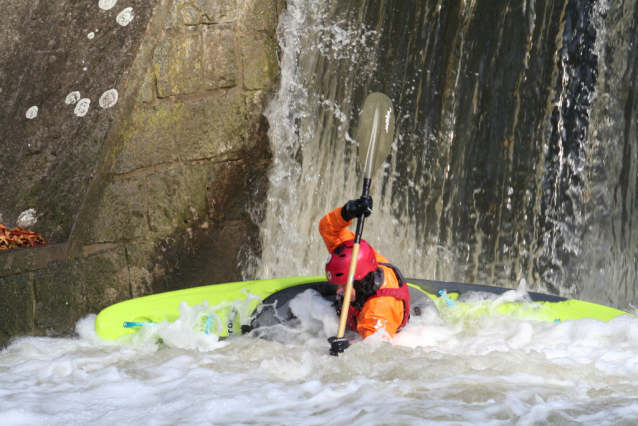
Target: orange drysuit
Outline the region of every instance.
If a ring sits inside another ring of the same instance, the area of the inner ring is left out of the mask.
[[[380,329],[384,329],[392,338],[401,324],[404,318],[404,302],[393,297],[376,297],[368,299],[357,316],[357,330],[364,339]],[[323,238],[329,253],[333,253],[335,249],[346,241],[353,240],[356,236],[346,227],[351,225],[352,221],[347,222],[342,218],[341,211],[342,207],[338,207],[322,218],[319,224],[319,231]],[[391,288],[399,288],[399,283],[393,270],[387,266],[378,265],[384,271],[384,282],[380,289]],[[378,263],[389,263],[387,259],[381,255],[375,250],[376,259]]]

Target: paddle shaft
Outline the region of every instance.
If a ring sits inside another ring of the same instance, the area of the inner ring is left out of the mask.
[[[337,334],[337,338],[341,338],[345,335],[345,331],[351,298],[354,278],[356,271],[358,256],[363,228],[365,220],[365,213],[357,219],[357,225],[356,229],[351,261],[345,291],[343,297],[343,302],[341,310],[339,326]],[[364,184],[362,197],[368,196],[371,182],[371,178],[364,178]]]

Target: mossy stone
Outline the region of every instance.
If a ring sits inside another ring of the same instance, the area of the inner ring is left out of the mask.
[[[204,40],[204,65],[206,84],[206,89],[211,90],[223,88],[230,88],[236,86],[240,78],[239,67],[237,55],[237,40],[234,32],[229,30],[217,30],[215,31],[208,31],[203,34]]]
[[[126,173],[137,169],[173,161],[177,159],[175,152],[174,138],[170,124],[171,120],[171,111],[169,105],[163,103],[156,106],[148,108],[138,105],[127,120],[123,130],[119,136],[120,140],[116,163],[114,169],[115,173]]]
[[[279,78],[279,71],[276,53],[276,43],[274,37],[264,34],[249,34],[241,37],[240,41],[242,62],[243,66],[243,86],[244,90],[257,90],[264,89],[269,90],[275,87]]]
[[[173,116],[173,126],[175,130],[177,150],[182,160],[191,160],[211,158],[221,154],[225,154],[244,150],[244,139],[247,128],[247,116],[245,95],[235,92],[222,97],[205,99],[194,102],[176,104]]]
[[[240,7],[238,24],[241,31],[257,31],[274,32],[277,25],[277,4],[276,0],[244,0]]]
[[[202,91],[204,87],[202,68],[202,50],[201,35],[198,33],[174,38],[165,38],[159,42],[153,57],[153,64],[157,85],[158,97],[162,98],[177,95],[183,95]]]
[[[109,183],[106,187],[99,206],[97,216],[94,220],[88,241],[89,244],[108,242],[115,242],[123,240],[129,240],[146,235],[148,228],[146,219],[145,198],[145,179],[142,175],[134,178],[120,180]]]
[[[155,173],[148,176],[148,204],[150,226],[152,231],[164,234],[168,233],[174,229],[196,221],[205,220],[206,216],[206,182],[210,165],[202,164],[191,165]]]

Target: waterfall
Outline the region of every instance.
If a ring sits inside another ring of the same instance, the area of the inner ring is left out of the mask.
[[[514,1],[472,0],[356,0],[345,2],[322,0],[289,0],[280,21],[281,87],[267,109],[273,155],[265,219],[261,226],[262,252],[255,275],[260,278],[322,274],[327,253],[317,230],[318,220],[327,212],[360,195],[362,178],[357,156],[358,121],[366,94],[378,90],[393,99],[397,121],[393,150],[373,180],[374,213],[366,223],[363,238],[403,270],[406,276],[512,287],[525,277],[531,289],[623,307],[636,301],[638,240],[637,219],[636,73],[638,69],[635,39],[636,2],[546,0]]]

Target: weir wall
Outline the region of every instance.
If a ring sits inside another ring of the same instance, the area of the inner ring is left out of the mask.
[[[242,266],[260,251],[258,223],[267,188],[266,173],[271,160],[267,121],[262,111],[279,78],[275,32],[285,0],[96,0],[79,5],[74,1],[34,2],[1,0],[0,39],[6,47],[0,55],[0,187],[4,193],[0,205],[0,223],[15,227],[21,212],[34,208],[37,221],[30,229],[44,234],[49,244],[38,247],[0,251],[0,346],[17,335],[65,335],[73,332],[77,319],[120,301],[149,294],[242,279]],[[91,102],[86,113],[66,96],[76,91]],[[115,88],[119,97],[115,105],[100,100],[104,93]],[[38,115],[26,114],[34,105]]]

